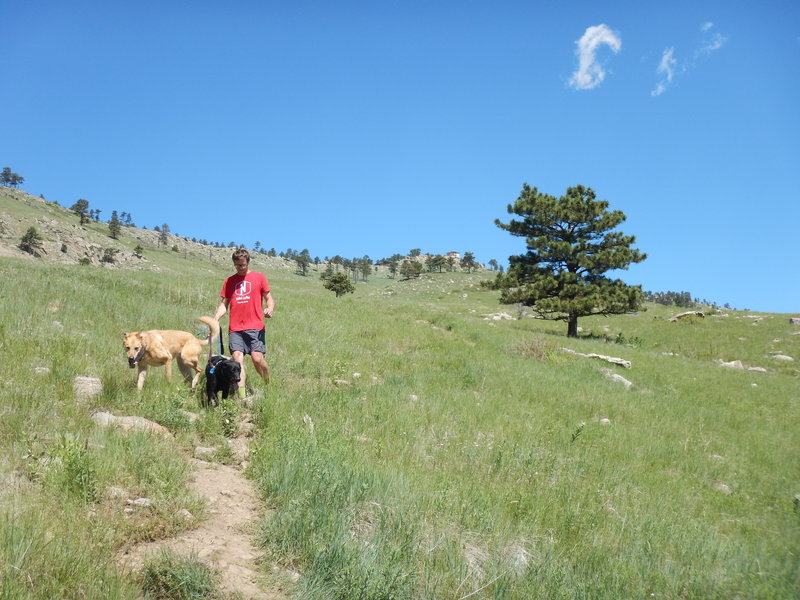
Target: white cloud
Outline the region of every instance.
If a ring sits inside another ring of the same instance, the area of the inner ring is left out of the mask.
[[[606,74],[602,66],[597,62],[596,53],[599,46],[607,44],[615,54],[619,51],[622,45],[620,37],[604,24],[588,27],[582,37],[576,41],[576,51],[579,61],[578,70],[574,72],[569,81],[570,85],[578,90],[595,88],[602,82]]]
[[[701,31],[708,34],[703,41],[701,46],[695,50],[692,56],[681,62],[681,67],[677,68],[678,63],[674,56],[674,48],[669,48],[664,51],[656,71],[660,78],[655,89],[651,91],[651,96],[658,96],[665,92],[672,82],[676,75],[684,75],[697,67],[700,60],[723,47],[726,42],[727,38],[718,33],[709,33],[714,26],[712,22],[706,22],[700,26]]]
[[[713,35],[710,39],[705,41],[703,45],[698,52],[700,55],[708,54],[721,48],[728,39],[718,33]]]
[[[663,93],[672,82],[675,74],[675,69],[677,62],[673,56],[674,48],[668,48],[663,53],[658,67],[656,71],[661,77],[661,78],[656,87],[651,93],[652,96],[657,96]]]

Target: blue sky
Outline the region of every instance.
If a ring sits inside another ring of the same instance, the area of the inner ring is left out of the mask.
[[[417,2],[145,2],[5,0],[0,51],[4,72],[0,164],[25,177],[24,190],[67,206],[84,197],[107,220],[113,210],[129,212],[138,226],[169,225],[173,232],[198,239],[310,251],[312,256],[383,257],[421,247],[423,252],[472,251],[481,263],[526,251],[524,241],[495,227],[525,182],[557,197],[576,184],[589,186],[628,218],[620,227],[649,258],[619,274],[626,281],[652,291],[680,291],[742,309],[800,312],[799,250],[800,202],[794,185],[800,170],[800,3],[793,1],[734,2]]]

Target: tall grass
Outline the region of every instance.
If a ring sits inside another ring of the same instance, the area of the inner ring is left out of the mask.
[[[563,327],[537,321],[483,321],[479,314],[497,309],[492,297],[459,281],[434,293],[432,278],[418,284],[419,298],[397,281],[386,286],[398,294],[364,295],[337,300],[306,290],[284,314],[271,344],[281,358],[280,372],[263,408],[263,434],[253,470],[278,511],[262,530],[266,547],[304,572],[300,598],[449,598],[792,597],[798,585],[799,522],[790,502],[798,486],[797,368],[772,361],[773,348],[797,355],[800,347],[785,318],[769,317],[757,323],[741,312],[691,323],[668,323],[673,312],[657,307],[639,315],[583,320],[584,336],[576,341],[563,338]],[[626,357],[635,367],[621,374],[635,382],[630,391],[603,377],[603,363],[559,353],[560,347]],[[769,367],[769,373],[730,370],[717,365],[716,359]]]
[[[799,585],[800,517],[792,501],[800,491],[798,366],[773,358],[778,353],[800,358],[800,336],[792,335],[786,316],[733,312],[688,323],[667,321],[677,310],[654,306],[637,315],[581,319],[582,337],[567,340],[564,325],[536,320],[485,320],[482,315],[511,309],[497,305],[496,294],[478,288],[478,275],[438,274],[407,283],[374,276],[353,295],[337,299],[313,277],[300,277],[272,262],[266,269],[279,305],[266,333],[273,382],[256,389],[258,428],[250,471],[274,510],[259,532],[270,559],[303,573],[295,591],[298,598],[439,598],[794,598]],[[198,514],[202,510],[185,491],[186,469],[173,444],[189,447],[201,436],[226,436],[224,423],[187,423],[179,409],[196,408],[199,398],[178,381],[168,386],[161,369],[153,369],[140,395],[120,351],[121,332],[157,326],[199,331],[195,316],[212,313],[224,269],[178,257],[170,275],[79,267],[54,269],[31,261],[0,261],[0,275],[15,284],[3,289],[2,352],[25,366],[0,374],[8,394],[0,422],[1,471],[17,486],[0,498],[7,515],[26,498],[38,519],[6,521],[2,554],[4,566],[32,539],[59,540],[68,558],[74,554],[85,568],[67,577],[74,588],[114,575],[103,560],[129,538],[150,540],[186,526],[172,516],[183,506]],[[88,415],[97,408],[148,416],[172,428],[177,442],[96,429]],[[127,521],[106,493],[112,484],[157,499],[159,508]],[[102,395],[77,401],[70,382],[77,374],[101,378]],[[562,352],[562,347],[632,360],[630,370]],[[95,534],[83,518],[74,519],[74,549],[57,528],[64,515],[93,515]],[[47,597],[15,575],[15,597]],[[767,373],[723,368],[716,360],[767,368]],[[606,377],[607,368],[634,382],[629,390]],[[131,597],[135,582],[119,579],[120,597]]]

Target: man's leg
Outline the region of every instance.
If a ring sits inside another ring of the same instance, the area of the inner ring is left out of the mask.
[[[253,351],[251,355],[254,367],[259,374],[265,382],[269,383],[269,368],[268,364],[265,359],[265,355],[261,352]]]
[[[231,356],[233,360],[239,364],[241,368],[240,380],[238,384],[237,388],[237,394],[244,395],[246,375],[244,361],[244,353],[240,351],[233,351]],[[238,391],[238,390],[242,390],[241,394]]]

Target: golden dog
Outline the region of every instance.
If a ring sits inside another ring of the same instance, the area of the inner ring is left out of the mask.
[[[186,381],[191,380],[191,388],[195,387],[202,371],[197,364],[203,347],[212,344],[220,333],[219,323],[209,316],[202,316],[197,319],[209,326],[211,333],[208,340],[199,339],[189,332],[177,330],[147,330],[124,334],[123,346],[125,350],[130,368],[138,367],[137,390],[142,391],[148,366],[166,366],[167,381],[172,382],[172,362],[177,358],[178,365]]]

